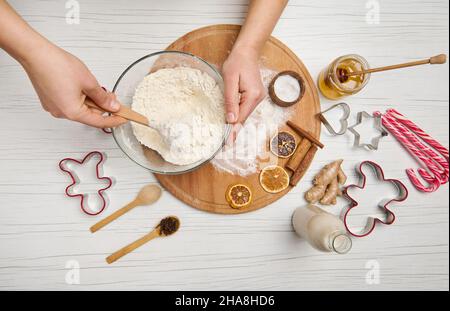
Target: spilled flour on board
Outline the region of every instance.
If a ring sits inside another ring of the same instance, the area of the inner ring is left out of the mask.
[[[290,117],[293,112],[293,107],[287,108],[283,108],[278,106],[273,103],[269,96],[266,96],[247,120],[241,130],[234,144],[226,146],[220,151],[212,161],[213,166],[218,170],[226,172],[234,175],[247,176],[257,172],[259,160],[268,161],[271,154],[267,142],[268,138],[275,136],[279,130]],[[277,73],[269,69],[261,68],[261,75],[264,85],[267,89],[271,81]],[[288,96],[295,96],[295,94],[285,94]],[[292,92],[298,92],[295,88]],[[288,88],[285,92],[289,92]]]

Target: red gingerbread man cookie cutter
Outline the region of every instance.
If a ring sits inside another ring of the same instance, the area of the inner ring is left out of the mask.
[[[104,193],[107,189],[111,188],[113,184],[112,178],[108,177],[102,176],[102,166],[105,159],[105,155],[101,152],[97,151],[92,151],[85,156],[81,161],[71,158],[64,158],[59,162],[59,166],[60,170],[66,173],[70,176],[72,183],[65,188],[65,194],[69,197],[80,197],[80,207],[83,212],[88,215],[93,216],[99,215],[105,209],[107,205],[107,201]],[[96,191],[101,200],[101,207],[97,211],[93,211],[89,206],[86,206],[86,202],[87,194],[81,193],[74,193],[71,191],[72,187],[76,185],[80,182],[77,177],[73,172],[73,171],[66,167],[65,162],[73,162],[82,165],[95,156],[100,157],[96,165],[96,178],[101,181],[107,181],[106,186]]]
[[[344,188],[343,193],[348,199],[351,202],[349,207],[345,211],[343,218],[344,225],[350,234],[355,237],[365,237],[372,233],[378,223],[386,225],[390,225],[394,223],[396,219],[395,214],[390,210],[389,205],[395,202],[403,202],[408,198],[409,194],[408,190],[404,184],[400,180],[394,179],[386,179],[383,169],[377,163],[370,161],[364,161],[357,167],[357,171],[362,178],[362,185],[351,185]],[[383,200],[378,203],[379,207],[383,209],[387,215],[386,220],[382,220],[374,217],[369,217],[365,231],[357,233],[352,230],[348,224],[348,216],[351,210],[359,206],[359,203],[350,196],[348,192],[349,189],[357,188],[363,190],[366,186],[367,177],[363,170],[363,166],[368,166],[375,170],[378,179],[384,182],[388,182],[394,184],[398,190],[398,194],[395,198]]]

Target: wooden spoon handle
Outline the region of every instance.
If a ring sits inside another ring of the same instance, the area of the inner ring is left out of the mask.
[[[119,116],[130,121],[132,121],[142,125],[149,126],[149,122],[147,118],[141,114],[138,113],[134,111],[128,107],[123,105],[122,104],[120,110],[112,114]],[[97,105],[90,99],[86,97],[85,96],[84,103],[85,104],[90,107],[96,109],[106,112],[105,110]]]
[[[132,209],[138,206],[138,203],[136,199],[128,204],[124,207],[116,211],[112,214],[97,223],[90,228],[90,231],[93,233],[99,230],[110,223],[126,213]]]
[[[107,263],[110,264],[116,261],[122,257],[155,238],[160,236],[159,228],[157,228],[151,232],[143,237],[128,245],[114,253],[106,258]]]

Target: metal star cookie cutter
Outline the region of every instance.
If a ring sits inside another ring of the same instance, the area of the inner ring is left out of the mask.
[[[395,222],[396,218],[395,214],[389,208],[390,204],[396,202],[398,203],[403,202],[408,198],[409,194],[407,187],[399,180],[395,179],[386,179],[382,167],[376,163],[371,161],[363,161],[357,168],[357,172],[361,177],[362,181],[361,185],[350,185],[344,188],[343,193],[350,202],[350,206],[344,210],[343,219],[344,224],[348,232],[355,237],[363,237],[367,236],[373,232],[377,224],[378,223],[386,225],[391,225]],[[354,188],[364,190],[366,186],[367,178],[363,171],[363,166],[368,166],[374,170],[379,180],[391,183],[397,188],[398,192],[397,196],[392,199],[386,199],[379,201],[378,206],[387,214],[386,220],[382,220],[374,217],[369,217],[364,231],[356,233],[352,230],[348,224],[348,217],[351,210],[359,206],[359,203],[349,195],[348,190]]]
[[[72,183],[65,188],[65,195],[68,197],[80,197],[80,207],[82,211],[86,214],[90,216],[94,216],[98,215],[103,212],[107,205],[107,198],[104,192],[108,189],[112,187],[113,183],[113,179],[109,177],[103,176],[102,171],[103,164],[106,158],[106,157],[102,152],[96,151],[92,151],[85,156],[81,161],[71,158],[64,158],[59,162],[59,166],[60,170],[66,173],[70,176],[71,182]],[[101,205],[98,209],[94,209],[89,205],[88,198],[88,194],[84,193],[77,193],[74,189],[75,186],[80,183],[78,176],[75,169],[68,166],[67,163],[74,163],[78,165],[82,165],[89,161],[92,157],[99,157],[95,167],[96,179],[102,181],[106,181],[106,186],[97,189],[96,193],[100,199]]]
[[[348,120],[351,111],[349,105],[346,103],[342,102],[334,105],[327,109],[317,114],[318,117],[331,135],[336,135],[336,136],[345,134],[348,128]],[[340,120],[341,127],[339,131],[336,131],[325,116],[326,113],[333,110],[339,108],[340,108],[344,111],[344,115],[340,118],[339,122]]]
[[[379,143],[382,138],[388,136],[388,132],[383,128],[381,116],[377,115],[372,115],[363,110],[357,114],[357,123],[347,129],[355,135],[354,145],[356,147],[360,147],[365,148],[369,150],[378,150]],[[361,135],[355,128],[363,123],[363,118],[370,119],[375,119],[374,125],[375,129],[379,131],[380,135],[373,138],[371,143],[361,143]]]

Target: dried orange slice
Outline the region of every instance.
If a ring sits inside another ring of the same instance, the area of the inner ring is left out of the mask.
[[[235,209],[239,209],[247,207],[251,204],[252,200],[252,193],[251,189],[247,186],[243,184],[234,184],[236,185],[231,185],[228,189],[226,193],[226,199],[230,206]]]
[[[297,147],[297,143],[295,138],[291,133],[287,132],[280,132],[272,138],[270,145],[270,149],[272,153],[281,158],[287,158],[293,155]]]
[[[286,189],[289,185],[290,178],[288,174],[285,169],[279,166],[268,166],[263,169],[260,174],[260,183],[264,190],[270,193],[278,193]]]

